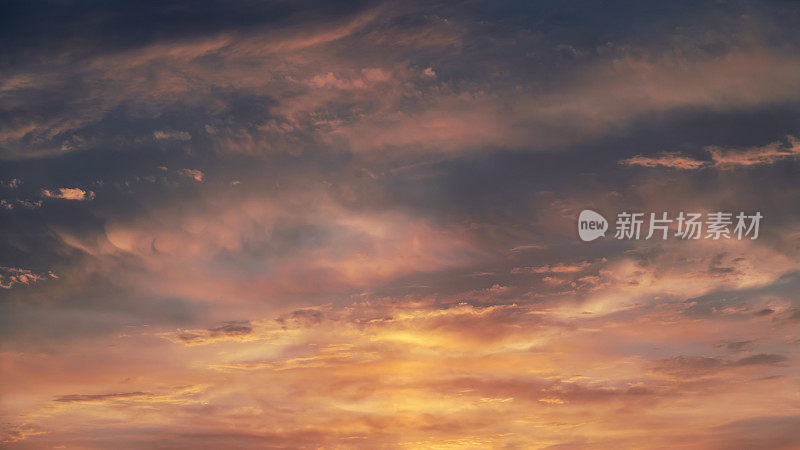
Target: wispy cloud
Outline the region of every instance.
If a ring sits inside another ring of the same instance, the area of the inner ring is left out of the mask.
[[[203,172],[197,169],[191,169],[185,168],[180,170],[177,172],[183,176],[193,179],[198,182],[204,181],[205,175]]]
[[[17,285],[31,285],[45,279],[56,279],[59,277],[51,271],[47,273],[35,273],[34,271],[27,269],[11,267],[0,267],[0,288],[6,289],[10,289]]]
[[[778,161],[790,159],[794,159],[800,157],[800,141],[796,138],[792,136],[787,136],[788,143],[774,142],[760,147],[756,147],[745,149],[727,149],[719,147],[710,147],[706,150],[709,152],[714,165],[721,168],[729,168],[739,166],[747,166],[773,164]]]
[[[641,156],[636,156],[620,161],[620,164],[631,166],[656,167],[662,167],[686,170],[692,170],[706,167],[709,163],[706,161],[697,160],[677,153],[666,153],[655,157]]]
[[[41,194],[43,198],[50,198],[81,201],[86,200],[91,200],[95,198],[95,193],[91,191],[78,188],[59,188],[54,190],[46,189],[42,189]]]
[[[651,167],[662,167],[686,170],[693,170],[711,167],[722,169],[773,164],[779,161],[799,158],[800,154],[800,142],[793,136],[787,136],[787,142],[774,142],[763,146],[744,149],[735,149],[712,146],[706,148],[711,160],[705,161],[696,159],[676,153],[665,153],[654,157],[642,156],[636,156],[619,161],[621,165]]]
[[[153,135],[156,140],[168,140],[170,139],[182,141],[189,141],[192,137],[190,133],[183,131],[164,131],[160,130],[154,132]]]

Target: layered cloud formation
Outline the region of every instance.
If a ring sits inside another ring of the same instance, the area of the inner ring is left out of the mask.
[[[800,445],[797,382],[800,309],[800,242],[799,185],[800,87],[799,9],[793,2],[616,2],[601,5],[588,2],[294,2],[165,2],[7,3],[0,17],[0,227],[0,442],[11,448],[266,448],[585,448],[791,448]],[[579,211],[589,208],[611,217],[618,211],[761,212],[764,218],[758,240],[613,240],[581,243],[575,229]]]

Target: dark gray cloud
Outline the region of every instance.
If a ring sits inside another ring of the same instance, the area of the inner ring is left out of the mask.
[[[82,402],[103,401],[110,400],[125,399],[148,396],[153,394],[142,392],[126,392],[124,393],[96,394],[75,394],[63,395],[54,399],[55,402],[67,403],[76,402]]]

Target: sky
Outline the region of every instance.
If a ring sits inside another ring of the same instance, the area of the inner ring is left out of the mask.
[[[667,449],[800,448],[800,41],[800,5],[790,1],[226,1],[5,1],[0,6],[0,448],[64,448],[348,448]],[[617,239],[612,228],[619,212],[762,214],[758,238],[679,239]],[[578,214],[588,208],[606,217],[612,231],[589,243],[578,238]]]

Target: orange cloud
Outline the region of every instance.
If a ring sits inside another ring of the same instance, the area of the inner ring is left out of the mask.
[[[175,446],[191,445],[189,434],[214,432],[236,442],[291,445],[309,442],[360,447],[420,445],[498,446],[516,444],[537,445],[589,441],[605,446],[645,447],[666,444],[677,428],[683,436],[708,433],[715,428],[792,404],[782,393],[795,382],[796,361],[784,354],[768,353],[762,343],[733,360],[719,355],[699,357],[668,353],[703,338],[712,353],[715,336],[769,335],[769,325],[758,318],[710,327],[708,320],[676,322],[668,315],[639,312],[639,320],[585,316],[553,323],[546,311],[533,306],[500,305],[480,308],[465,305],[439,306],[432,300],[372,299],[344,307],[317,307],[291,311],[272,319],[228,323],[206,329],[174,331],[166,346],[142,346],[152,334],[139,330],[81,351],[99,353],[95,358],[59,353],[39,362],[45,366],[83,358],[88,370],[102,370],[111,363],[125,375],[121,378],[100,375],[96,380],[74,379],[52,382],[46,391],[4,396],[26,414],[15,419],[4,440],[43,445],[65,438],[81,423],[81,433],[96,446],[103,446],[102,429],[144,443],[167,439]],[[6,355],[2,373],[10,381],[39,373],[28,356]],[[148,428],[148,435],[136,438],[130,433],[143,426]],[[268,331],[270,340],[247,338]],[[186,430],[181,438],[170,433],[175,429]],[[762,393],[760,400],[749,397],[754,390]],[[739,408],[721,407],[735,401]]]
[[[83,200],[92,200],[95,196],[94,192],[86,190],[86,191],[79,188],[60,188],[54,191],[43,189],[41,192],[42,196],[46,198],[51,198],[82,201]]]
[[[46,274],[39,274],[35,273],[31,270],[19,268],[0,266],[0,288],[6,289],[10,289],[16,285],[29,285],[47,279],[56,279],[59,277],[51,271]]]

